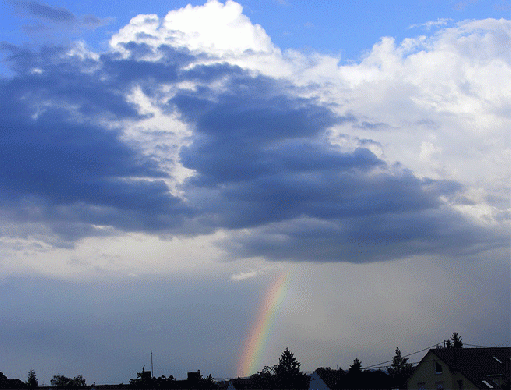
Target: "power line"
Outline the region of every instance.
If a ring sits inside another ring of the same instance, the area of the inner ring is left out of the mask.
[[[389,367],[390,365],[387,363],[392,363],[393,360],[389,360],[383,362],[365,367],[361,367],[361,369],[379,368]],[[423,352],[430,349],[438,347],[438,346],[443,344],[443,342],[441,342],[417,351],[405,355],[401,357],[404,358]],[[463,343],[464,346],[467,346],[479,348],[492,348],[492,347],[477,345],[467,343]],[[419,361],[417,362],[411,363],[409,364],[416,365],[420,363],[420,361]]]
[[[392,362],[392,360],[390,360],[362,368],[363,369],[376,368],[387,367],[386,364]],[[439,344],[438,343],[431,346],[425,348],[421,350],[416,351],[403,356],[401,357],[405,358],[412,355],[422,352],[423,352],[437,346]]]
[[[480,348],[490,348],[492,347],[484,346],[476,345],[465,343],[463,343],[464,346],[468,346]]]

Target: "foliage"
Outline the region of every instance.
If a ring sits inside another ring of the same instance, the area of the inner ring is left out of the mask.
[[[269,366],[265,366],[261,371],[255,374],[250,377],[250,387],[264,389],[269,389],[274,388],[276,379],[275,368]],[[241,388],[240,383],[235,383],[235,388]]]
[[[454,348],[462,348],[463,346],[462,338],[461,338],[457,332],[454,332],[450,339],[444,341],[445,348],[449,348],[447,349]]]
[[[291,353],[287,347],[279,359],[279,364],[275,368],[275,372],[277,376],[292,376],[300,374],[300,364],[294,356],[292,352]]]
[[[279,359],[279,363],[273,367],[265,366],[262,371],[251,376],[248,381],[246,380],[240,379],[233,381],[234,387],[239,388],[270,389],[297,389],[308,388],[309,381],[309,377],[300,371],[300,364],[291,351],[287,347]]]
[[[81,374],[76,376],[72,379],[67,377],[63,375],[54,375],[52,379],[50,381],[51,385],[57,387],[85,387],[86,385],[86,381]]]
[[[388,368],[388,372],[390,376],[395,387],[399,387],[403,386],[406,381],[413,371],[413,367],[411,363],[408,363],[408,358],[402,357],[401,352],[397,347],[395,351],[395,355],[393,358],[392,365]]]
[[[32,368],[28,373],[27,377],[27,381],[26,383],[27,387],[31,388],[35,388],[38,387],[38,381],[34,370]]]
[[[162,388],[172,388],[175,383],[175,378],[171,375],[170,374],[167,378],[165,375],[161,375],[161,376],[152,380],[153,386],[151,387]]]
[[[274,369],[276,377],[276,383],[278,388],[287,389],[294,389],[308,387],[308,376],[300,372],[300,364],[293,354],[288,348],[286,348],[279,359],[279,364]]]
[[[451,338],[453,346],[453,348],[462,348],[463,346],[462,340],[458,333],[454,332]]]
[[[356,358],[351,366],[349,367],[348,374],[358,374],[362,372],[361,367],[362,366],[361,361],[357,358]]]

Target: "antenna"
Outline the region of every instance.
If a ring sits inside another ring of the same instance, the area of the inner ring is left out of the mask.
[[[151,350],[151,375],[152,379],[154,377],[153,370],[153,355]]]

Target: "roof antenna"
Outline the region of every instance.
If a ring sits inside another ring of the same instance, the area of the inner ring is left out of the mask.
[[[154,377],[153,370],[153,355],[151,350],[151,375],[152,379]]]

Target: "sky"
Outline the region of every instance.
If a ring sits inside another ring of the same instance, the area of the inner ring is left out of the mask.
[[[511,2],[502,0],[353,2],[300,2],[291,0],[186,2],[136,1],[121,2],[4,0],[0,7],[0,370],[8,377],[24,379],[33,368],[41,384],[48,384],[53,375],[82,376],[91,384],[127,383],[154,359],[154,374],[184,379],[188,370],[221,379],[247,375],[275,364],[288,346],[307,373],[319,367],[347,368],[357,357],[365,368],[392,359],[396,346],[405,354],[426,349],[458,332],[466,345],[511,346],[510,312]],[[410,362],[419,361],[424,352],[410,356]]]

